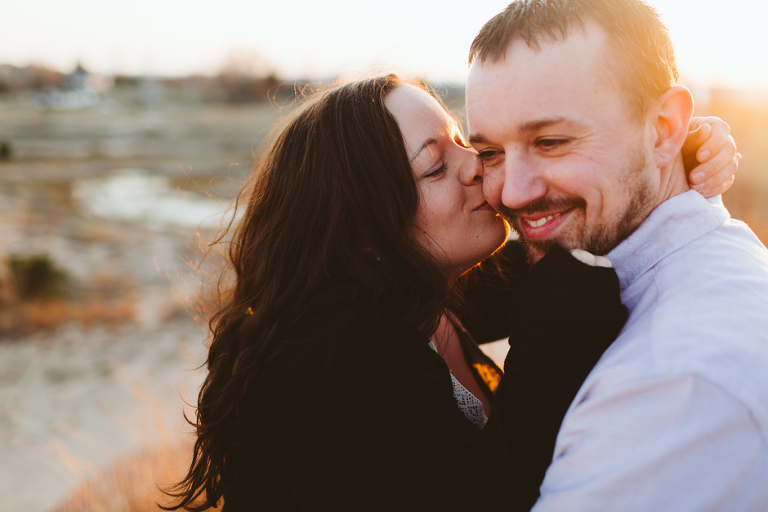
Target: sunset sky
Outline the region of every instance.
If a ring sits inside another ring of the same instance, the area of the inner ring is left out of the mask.
[[[372,72],[393,70],[404,74],[417,75],[436,82],[463,82],[466,76],[466,57],[470,42],[483,23],[507,4],[507,0],[456,1],[394,0],[369,2],[364,0],[326,0],[322,2],[303,0],[224,0],[217,2],[197,0],[135,0],[130,2],[27,0],[5,3],[0,18],[0,62],[23,66],[33,62],[68,71],[80,59],[88,69],[101,73],[180,75],[192,73],[215,74],[228,59],[259,61],[258,70],[274,70],[283,78],[305,77],[320,80],[340,74],[355,76]],[[710,0],[650,0],[670,29],[676,49],[684,83],[694,86],[712,85],[768,88],[768,67],[765,55],[768,48],[768,2],[761,0],[733,0],[729,2]]]

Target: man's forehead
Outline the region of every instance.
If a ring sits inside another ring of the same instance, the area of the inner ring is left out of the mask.
[[[572,35],[581,36],[592,34],[608,35],[602,25],[590,18],[575,17],[554,26],[543,26],[537,29],[525,28],[516,33],[511,33],[506,46],[493,49],[489,48],[487,52],[481,52],[471,58],[470,66],[488,62],[493,63],[503,60],[511,47],[516,46],[523,46],[535,51],[540,50],[542,46],[570,41]]]
[[[609,36],[600,26],[593,22],[588,22],[582,26],[574,27],[561,37],[555,37],[547,35],[543,35],[532,44],[521,38],[515,38],[508,44],[505,52],[501,58],[474,63],[471,69],[476,67],[480,69],[517,61],[522,58],[529,62],[551,58],[555,54],[565,54],[571,57],[582,57],[586,60],[590,61],[596,58],[604,58],[608,56],[607,50],[610,46]]]
[[[606,77],[605,64],[599,61],[587,69],[567,60],[561,67],[547,60],[545,67],[526,66],[509,72],[499,65],[481,70],[468,83],[466,104],[469,139],[472,144],[484,143],[497,144],[505,141],[526,140],[531,136],[542,132],[563,131],[569,133],[586,133],[625,121],[631,117],[633,112],[625,90],[615,81]],[[561,69],[574,64],[574,68],[568,71]],[[537,71],[542,76],[536,77]]]
[[[613,73],[612,59],[607,36],[602,29],[594,25],[574,31],[565,38],[543,42],[538,48],[532,48],[521,39],[513,41],[508,47],[503,59],[495,61],[474,62],[470,68],[466,91],[467,109],[471,126],[474,107],[490,100],[497,100],[501,97],[525,104],[530,98],[511,95],[524,93],[532,97],[544,90],[550,90],[566,99],[570,92],[566,87],[580,85],[587,81],[598,86],[607,81],[612,81],[607,74]]]

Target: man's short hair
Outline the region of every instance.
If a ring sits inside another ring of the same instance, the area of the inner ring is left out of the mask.
[[[656,99],[677,82],[679,78],[672,44],[667,30],[654,9],[640,0],[516,0],[484,25],[472,43],[469,58],[470,64],[476,60],[496,62],[503,59],[510,44],[517,39],[522,39],[530,48],[537,49],[541,40],[557,41],[565,39],[574,27],[583,28],[591,20],[604,30],[611,41],[614,59],[617,69],[611,71],[620,86],[628,93],[630,101],[639,116],[643,116]]]

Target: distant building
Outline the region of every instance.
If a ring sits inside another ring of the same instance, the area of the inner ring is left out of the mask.
[[[67,75],[67,78],[69,89],[77,91],[80,90],[85,90],[88,82],[89,74],[83,66],[81,62],[78,62],[74,70]]]

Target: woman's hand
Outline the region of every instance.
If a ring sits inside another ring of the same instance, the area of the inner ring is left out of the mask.
[[[688,135],[682,149],[683,158],[691,187],[706,197],[711,197],[722,193],[729,189],[735,179],[735,175],[741,155],[737,152],[736,144],[730,133],[730,126],[718,117],[693,117],[690,123]]]
[[[580,249],[572,249],[570,252],[573,257],[582,262],[590,266],[597,267],[612,268],[612,264],[610,260],[603,256],[597,256],[587,251]]]

